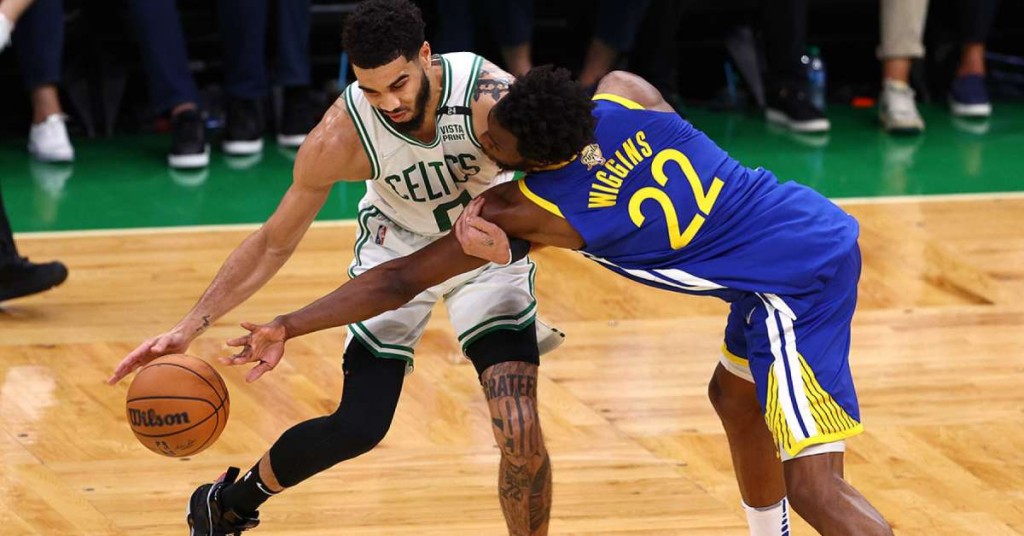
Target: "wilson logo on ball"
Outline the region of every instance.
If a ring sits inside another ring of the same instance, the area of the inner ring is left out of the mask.
[[[155,427],[181,425],[191,423],[188,412],[172,413],[161,415],[152,409],[145,411],[137,409],[128,409],[130,422],[133,427]]]

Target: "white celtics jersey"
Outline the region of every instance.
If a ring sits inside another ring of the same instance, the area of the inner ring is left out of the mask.
[[[474,132],[469,108],[483,59],[475,54],[462,52],[441,55],[442,87],[435,136],[431,142],[425,143],[397,131],[379,111],[370,104],[356,84],[351,84],[344,92],[346,106],[370,160],[373,176],[367,183],[367,191],[362,203],[371,203],[387,217],[408,230],[427,236],[438,236],[448,231],[470,200],[490,186],[499,170],[497,166],[484,154]]]

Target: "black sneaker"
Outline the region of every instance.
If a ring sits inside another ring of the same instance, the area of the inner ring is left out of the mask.
[[[61,284],[66,280],[68,273],[66,266],[58,261],[38,264],[30,262],[27,258],[19,257],[13,262],[0,267],[0,301],[22,297],[41,292]]]
[[[815,107],[810,101],[806,91],[784,86],[779,89],[769,93],[766,105],[766,118],[769,122],[779,124],[793,131],[806,133],[827,132],[830,128],[830,123],[822,111]]]
[[[172,145],[168,158],[168,163],[170,167],[178,169],[207,167],[209,163],[210,149],[207,139],[204,121],[199,112],[193,109],[179,113],[172,118]]]
[[[315,127],[321,115],[308,88],[289,88],[285,92],[280,128],[278,129],[277,142],[280,146],[293,148],[297,148],[302,144],[310,130]]]
[[[226,119],[222,147],[225,153],[229,155],[250,155],[260,153],[263,148],[264,121],[260,100],[228,98],[226,108]]]
[[[258,512],[254,512],[249,515],[242,515],[231,509],[224,509],[220,503],[220,493],[225,487],[234,483],[239,473],[239,469],[235,467],[229,467],[225,474],[220,477],[216,482],[201,485],[194,491],[190,499],[187,510],[187,520],[190,531],[190,536],[223,536],[232,535],[239,536],[241,532],[254,528],[259,525]]]

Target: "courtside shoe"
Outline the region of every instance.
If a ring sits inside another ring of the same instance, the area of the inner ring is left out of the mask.
[[[768,94],[765,112],[766,121],[780,125],[794,132],[807,133],[822,133],[830,130],[830,123],[824,113],[812,104],[806,92],[799,88],[784,86]]]
[[[43,162],[71,162],[74,158],[74,151],[70,141],[65,123],[65,117],[61,114],[51,114],[40,123],[31,125],[29,134],[28,151],[36,160]]]
[[[250,515],[242,515],[231,509],[224,509],[220,502],[220,495],[222,490],[236,481],[240,469],[230,466],[227,471],[215,482],[201,485],[194,491],[190,499],[187,510],[187,520],[190,531],[190,536],[224,536],[231,535],[238,536],[243,532],[259,525],[258,512],[254,512]]]
[[[264,121],[261,101],[254,99],[229,98],[226,105],[226,118],[222,146],[224,153],[230,156],[246,156],[261,153],[263,149]]]
[[[914,91],[904,82],[893,80],[885,80],[879,101],[879,119],[886,131],[896,134],[916,134],[924,130],[924,123],[916,106]]]
[[[168,156],[168,165],[175,169],[190,169],[203,168],[209,165],[210,155],[210,148],[207,138],[204,120],[201,114],[196,110],[192,109],[178,113],[172,119],[172,146]]]
[[[316,125],[320,118],[320,111],[308,88],[289,88],[285,91],[281,121],[278,129],[277,138],[277,145],[288,148],[298,148],[304,141],[307,135]]]
[[[954,81],[950,90],[949,101],[952,113],[957,116],[966,117],[987,117],[991,115],[992,109],[983,75],[967,75],[958,77]]]

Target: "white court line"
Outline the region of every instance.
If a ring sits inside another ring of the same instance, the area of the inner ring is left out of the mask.
[[[15,233],[15,238],[64,238],[143,235],[160,234],[191,233],[245,231],[256,231],[263,223],[248,223],[246,224],[232,224],[158,227],[124,228],[85,230],[31,232]],[[357,223],[355,219],[344,219],[342,220],[335,220],[313,221],[311,228],[325,228],[353,226]]]
[[[30,232],[15,233],[15,237],[29,239],[92,237],[130,235],[217,232],[242,231],[254,231],[260,227],[261,223],[234,224],[108,229]],[[840,206],[857,205],[938,202],[958,202],[1003,199],[1024,199],[1024,192],[990,192],[984,193],[941,194],[929,195],[864,197],[838,198],[829,198]],[[355,219],[314,221],[312,227],[320,228],[345,227],[358,224]]]
[[[1024,192],[1017,191],[1013,192],[992,192],[922,195],[894,196],[864,197],[836,198],[829,198],[835,203],[841,205],[872,204],[887,204],[905,202],[909,203],[920,202],[949,202],[972,201],[1000,199],[1019,199],[1024,198]]]

